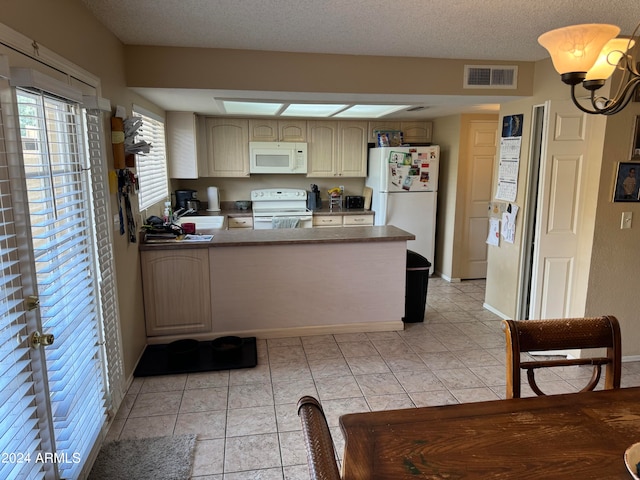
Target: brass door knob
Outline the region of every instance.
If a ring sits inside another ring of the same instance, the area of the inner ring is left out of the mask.
[[[54,334],[41,334],[36,331],[30,335],[29,339],[29,343],[32,348],[38,348],[41,346],[46,346],[54,344]]]

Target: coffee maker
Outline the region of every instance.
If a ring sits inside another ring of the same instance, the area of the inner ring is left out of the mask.
[[[176,202],[175,204],[174,211],[181,208],[187,210],[188,208],[187,202],[194,200],[197,200],[197,190],[186,189],[184,190],[176,190],[174,194]]]

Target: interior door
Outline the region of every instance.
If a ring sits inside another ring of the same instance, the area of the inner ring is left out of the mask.
[[[587,115],[581,112],[569,101],[547,102],[546,110],[547,140],[541,159],[539,195],[537,214],[535,247],[533,260],[530,311],[529,318],[560,318],[569,316],[575,278],[576,260],[581,221],[579,213],[581,193],[584,187],[584,175],[587,150]]]
[[[464,209],[464,226],[462,238],[462,253],[461,278],[466,279],[486,278],[488,247],[486,243],[489,225],[487,218],[487,206],[492,197],[492,188],[493,170],[495,162],[498,121],[470,121],[467,139],[468,157],[466,163],[466,181]]]

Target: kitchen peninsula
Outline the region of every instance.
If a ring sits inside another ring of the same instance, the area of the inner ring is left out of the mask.
[[[392,226],[370,227],[285,229],[263,230],[241,229],[219,230],[210,242],[188,242],[140,243],[147,334],[149,343],[164,343],[181,338],[209,339],[225,335],[254,336],[261,338],[369,331],[401,330],[403,326],[407,241],[415,238],[413,234]]]

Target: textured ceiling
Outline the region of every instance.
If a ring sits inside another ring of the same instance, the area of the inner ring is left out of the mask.
[[[640,17],[640,2],[636,0],[557,0],[551,1],[511,0],[294,0],[83,0],[96,17],[125,44],[270,50],[279,51],[379,55],[394,55],[441,58],[513,60],[539,60],[546,56],[544,49],[537,44],[537,36],[551,29],[576,23],[613,23],[620,26],[623,34],[631,34]]]
[[[622,28],[621,34],[631,35],[640,16],[640,0],[544,0],[540,1],[530,0],[301,0],[82,0],[98,19],[125,44],[263,50],[298,52],[403,56],[486,60],[514,60],[535,61],[547,57],[546,51],[536,41],[540,34],[557,27],[580,23],[614,23]]]

